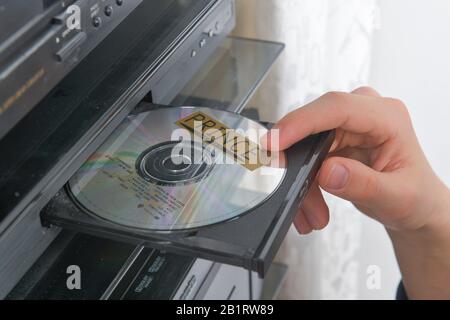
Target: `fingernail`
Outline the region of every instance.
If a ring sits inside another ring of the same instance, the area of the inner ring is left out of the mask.
[[[349,173],[346,167],[340,164],[334,164],[332,167],[325,186],[331,189],[340,189],[344,187],[348,181]]]

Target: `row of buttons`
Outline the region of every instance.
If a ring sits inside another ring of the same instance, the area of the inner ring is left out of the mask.
[[[97,28],[101,26],[102,22],[102,20],[100,16],[95,16],[92,21],[93,26]],[[104,8],[104,12],[105,16],[110,17],[113,13],[113,7],[110,5],[108,5]],[[123,0],[116,0],[116,4],[119,6],[122,6],[123,4]]]
[[[206,38],[202,38],[199,43],[199,48],[203,48],[206,44],[207,42]],[[211,38],[214,36],[214,29],[213,31],[212,29],[208,31],[208,37]],[[197,52],[194,48],[191,52],[191,57],[195,57],[197,54]]]

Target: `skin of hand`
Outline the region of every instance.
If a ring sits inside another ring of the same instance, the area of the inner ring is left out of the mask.
[[[306,234],[325,227],[329,220],[329,211],[320,189],[352,202],[360,211],[383,224],[391,237],[409,298],[450,298],[450,191],[432,170],[418,142],[407,109],[403,103],[396,99],[381,97],[374,89],[363,87],[350,93],[334,92],[327,93],[311,103],[288,114],[277,123],[273,129],[278,130],[279,145],[271,145],[270,133],[261,140],[261,144],[274,151],[283,150],[309,135],[328,130],[336,129],[336,137],[329,154],[322,166],[307,196],[303,202],[294,220],[294,224],[300,234]]]

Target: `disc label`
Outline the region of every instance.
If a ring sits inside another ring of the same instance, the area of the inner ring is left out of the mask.
[[[234,129],[229,128],[224,124],[210,116],[200,111],[198,111],[176,122],[181,127],[187,129],[195,135],[199,136],[205,142],[213,145],[222,150],[235,161],[252,171],[257,169],[263,166],[261,154],[262,154],[258,144],[252,141],[248,138],[240,134]]]

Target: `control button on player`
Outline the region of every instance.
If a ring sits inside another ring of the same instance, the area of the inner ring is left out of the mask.
[[[70,58],[71,57],[78,51],[80,46],[87,38],[87,36],[85,32],[80,32],[73,38],[62,47],[55,55],[58,62],[63,62]]]
[[[110,17],[112,15],[113,11],[113,9],[111,5],[107,5],[104,9],[104,12],[106,16]]]
[[[202,48],[206,45],[206,39],[204,38],[202,38],[199,43],[199,47]]]
[[[119,6],[121,6],[123,4],[123,0],[116,0],[116,4]]]
[[[92,22],[93,26],[97,28],[101,26],[102,20],[99,16],[97,16],[93,18]]]
[[[52,23],[56,25],[64,25],[66,21],[66,15],[64,14],[60,14],[52,18]]]

